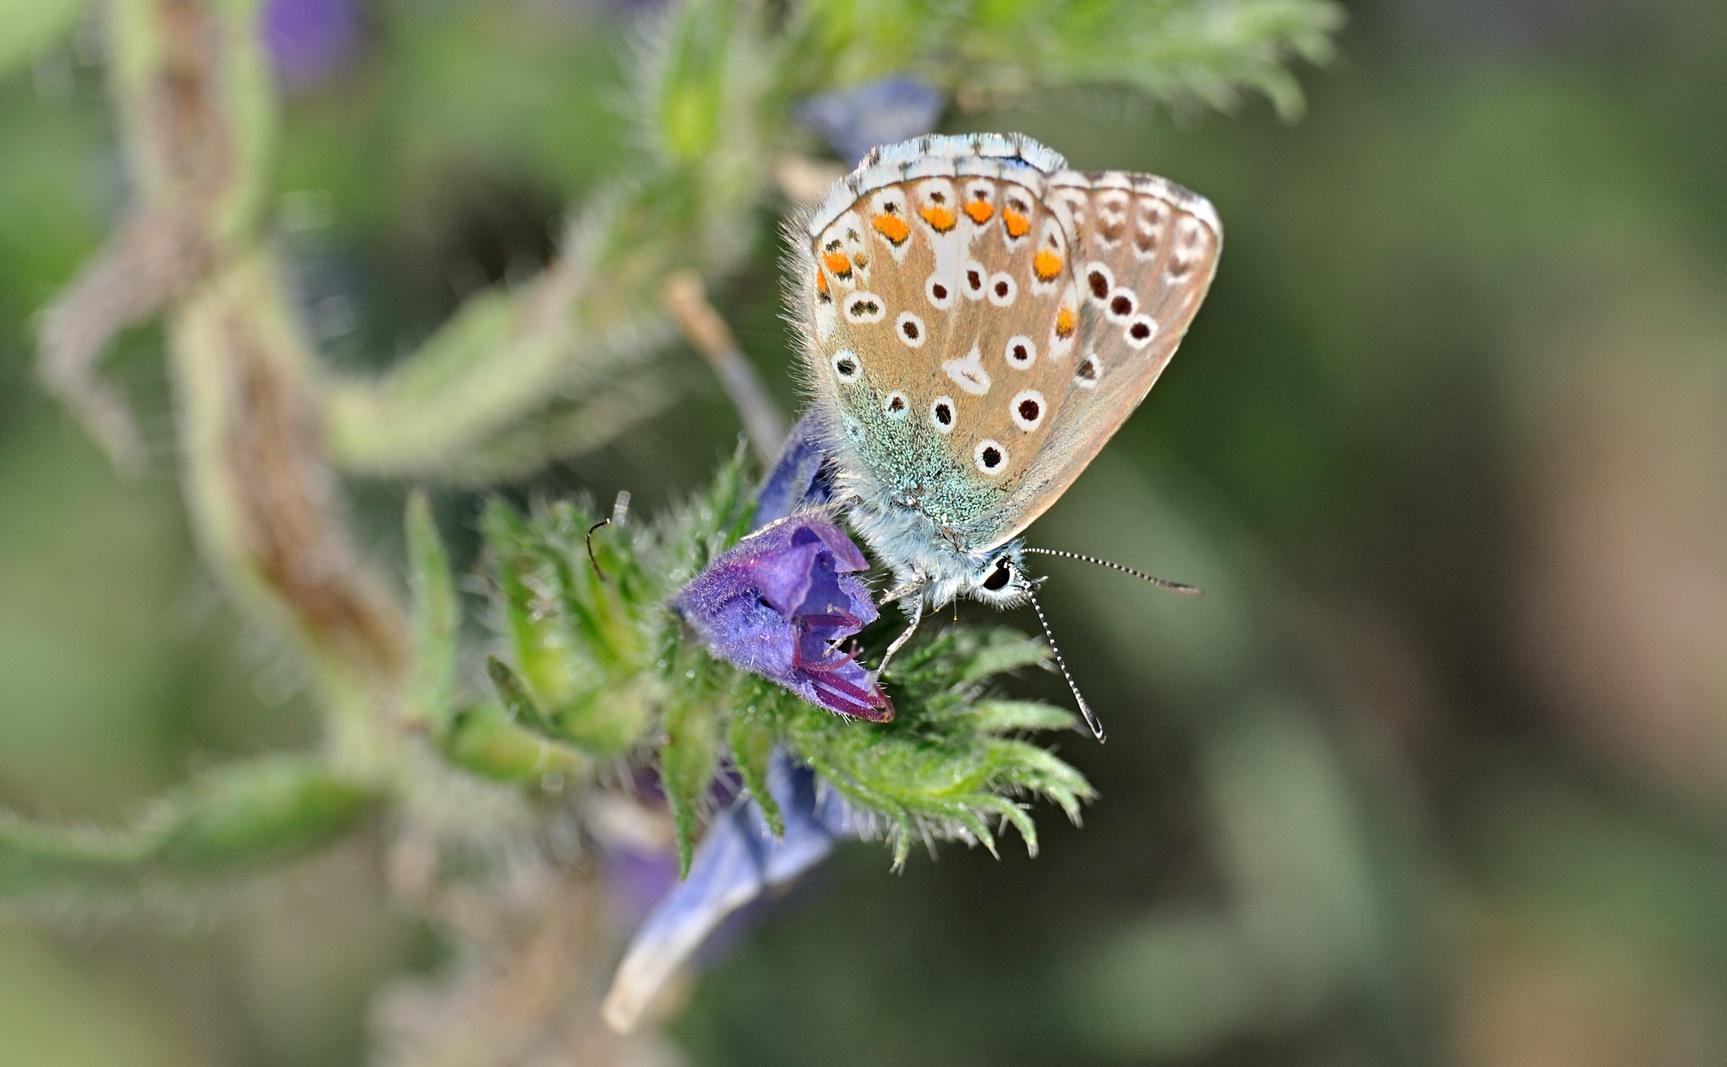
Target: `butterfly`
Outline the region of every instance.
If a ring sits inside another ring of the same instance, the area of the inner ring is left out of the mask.
[[[1029,550],[1018,536],[1060,497],[1142,401],[1176,350],[1213,278],[1221,245],[1221,225],[1209,201],[1162,178],[1117,172],[1083,173],[1068,169],[1062,156],[1025,136],[989,134],[923,137],[877,149],[790,228],[803,370],[819,435],[834,467],[836,495],[851,527],[893,572],[896,584],[881,601],[905,600],[910,624],[888,649],[881,668],[915,631],[924,612],[966,596],[1004,609],[1031,602],[1049,633],[1023,560]],[[1100,740],[1102,725],[1073,685],[1081,710]]]

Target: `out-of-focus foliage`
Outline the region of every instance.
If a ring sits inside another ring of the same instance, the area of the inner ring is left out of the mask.
[[[505,484],[513,503],[630,488],[645,516],[706,486],[737,421],[614,254],[726,267],[711,291],[771,388],[793,402],[775,266],[773,162],[817,142],[785,118],[794,95],[909,68],[956,94],[944,129],[1024,129],[1087,168],[1151,169],[1213,198],[1230,233],[1217,284],[1180,355],[1143,409],[1034,536],[1204,584],[1204,601],[1178,601],[1060,561],[1043,596],[1067,656],[1112,731],[1107,747],[1063,739],[1059,752],[1098,788],[1082,833],[1046,819],[1037,862],[953,848],[888,878],[880,848],[844,849],[822,879],[716,960],[672,1032],[693,1063],[1035,1063],[1712,1064],[1727,1032],[1727,824],[1726,523],[1727,91],[1720,4],[1359,3],[1297,126],[1278,121],[1276,68],[1235,65],[1249,91],[1230,120],[1202,115],[1203,78],[1168,93],[1152,67],[1108,74],[1177,101],[1178,118],[1087,83],[1143,32],[1183,25],[1170,4],[1105,4],[1107,37],[1075,47],[1065,34],[1093,5],[1046,5],[1062,18],[1009,20],[1012,4],[879,7],[850,44],[803,36],[787,58],[744,8],[725,32],[753,42],[743,96],[703,97],[717,54],[663,47],[622,4],[371,3],[328,73],[283,93],[261,213],[293,315],[331,378],[330,454],[351,471],[420,474],[443,485]],[[261,622],[228,606],[190,550],[158,327],[119,334],[106,373],[126,392],[152,465],[144,480],[121,482],[32,380],[37,317],[134,201],[105,78],[100,27],[74,5],[12,2],[0,19],[0,800],[56,825],[133,827],[144,802],[233,759],[317,744],[323,685]],[[0,938],[0,1063],[360,1063],[377,986],[406,967],[436,970],[444,948],[384,896],[371,861],[339,848],[264,891],[197,907],[198,922],[74,932],[10,924]],[[465,711],[448,759],[543,791],[440,778],[416,797],[415,819],[472,836],[458,874],[526,845],[548,783],[589,773],[594,759],[480,703]],[[403,627],[405,717],[436,722],[444,692],[487,688],[483,657],[449,657],[453,594],[476,620],[484,602],[461,580],[425,584]],[[560,248],[616,281],[625,329],[598,350],[509,316]],[[393,484],[354,481],[348,511],[367,560],[396,553],[401,501]],[[457,576],[473,573],[484,503],[467,488],[432,495]],[[1189,40],[1192,71],[1218,70],[1204,50],[1301,6],[1225,6]],[[389,857],[393,885],[418,885],[413,835]],[[1026,671],[1010,691],[1060,704],[1060,683]],[[508,390],[478,387],[482,351],[512,367]],[[631,77],[663,105],[650,123],[628,102]],[[1315,24],[1268,51],[1311,56]],[[738,128],[752,101],[774,100],[773,119]],[[414,539],[422,576],[443,573],[425,538]],[[715,743],[750,749],[746,718]],[[577,371],[547,353],[603,352]],[[585,943],[569,924],[537,943]]]
[[[816,708],[787,690],[710,658],[699,643],[685,643],[684,624],[667,605],[677,591],[742,536],[752,517],[739,464],[733,462],[706,494],[662,521],[597,527],[593,515],[567,500],[527,519],[496,503],[482,520],[496,586],[493,609],[510,662],[494,658],[488,664],[499,702],[520,730],[600,760],[646,744],[645,729],[663,719],[664,740],[657,767],[676,827],[680,862],[685,868],[722,759],[735,766],[756,797],[766,797],[767,756],[776,742],[814,768],[827,786],[841,791],[865,826],[873,826],[893,841],[895,866],[903,865],[914,842],[957,839],[995,849],[996,827],[1011,824],[1035,853],[1038,832],[1023,799],[1050,799],[1074,820],[1093,791],[1072,766],[1015,734],[1073,727],[1072,716],[1037,702],[985,699],[995,675],[1049,663],[1048,647],[1013,631],[958,630],[911,647],[896,666],[891,689],[899,717],[887,726],[868,725]],[[463,729],[496,722],[496,712],[460,718],[443,746],[464,749]],[[516,778],[514,758],[496,776]]]

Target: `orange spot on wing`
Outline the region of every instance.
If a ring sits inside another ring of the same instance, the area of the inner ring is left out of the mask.
[[[852,270],[851,260],[842,252],[831,252],[824,255],[823,260],[824,264],[828,270],[838,277],[848,277]]]
[[[923,219],[931,225],[937,232],[946,233],[954,227],[957,221],[956,215],[949,209],[932,204],[921,209],[919,213]]]
[[[1040,249],[1035,255],[1033,263],[1033,270],[1038,279],[1046,282],[1055,278],[1059,273],[1063,265],[1062,257],[1048,249]]]
[[[1008,209],[1003,209],[1003,219],[1006,230],[1010,237],[1017,238],[1024,236],[1030,229],[1029,220],[1023,215]]]
[[[905,241],[909,235],[909,227],[903,219],[894,215],[883,214],[875,216],[872,220],[872,227],[896,247]]]
[[[1066,339],[1074,334],[1076,326],[1076,319],[1074,311],[1071,307],[1064,306],[1059,309],[1055,327],[1056,337]]]
[[[987,222],[993,216],[994,210],[993,206],[984,200],[974,200],[964,205],[964,210],[974,223],[981,225]]]
[[[816,288],[818,292],[825,293],[829,292],[829,284],[825,273],[818,271],[816,278]]]

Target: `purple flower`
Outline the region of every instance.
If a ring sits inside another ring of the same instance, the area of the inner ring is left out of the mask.
[[[788,688],[814,704],[842,714],[880,722],[892,720],[891,702],[851,652],[838,647],[879,615],[862,580],[853,575],[869,567],[859,549],[828,517],[807,511],[773,522],[745,538],[686,586],[672,604],[718,657]]]

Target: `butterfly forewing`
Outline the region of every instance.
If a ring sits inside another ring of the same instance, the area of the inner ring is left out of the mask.
[[[1203,300],[1215,272],[1221,241],[1221,225],[1208,201],[1158,177],[1117,173],[1087,174],[1064,172],[1052,176],[1046,198],[1073,242],[1071,267],[1080,297],[1077,334],[1071,358],[1063,365],[1065,400],[1046,440],[1006,505],[999,541],[1009,540],[1042,514],[1075,480],[1147,394],[1174,353]]]

